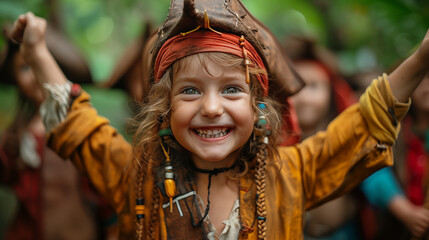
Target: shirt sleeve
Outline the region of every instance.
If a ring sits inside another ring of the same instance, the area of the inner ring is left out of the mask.
[[[47,132],[51,130],[65,119],[67,115],[67,110],[69,106],[71,86],[71,82],[67,82],[63,84],[49,84],[45,83],[43,86],[47,96],[41,105],[39,110],[44,124]]]
[[[396,101],[391,93],[386,76],[374,81],[368,88],[366,97],[361,98],[360,103],[351,106],[333,120],[328,126],[326,131],[322,131],[306,139],[302,143],[290,148],[285,151],[289,172],[284,174],[295,177],[302,182],[302,192],[304,196],[306,209],[312,208],[322,204],[351,190],[374,172],[384,167],[393,165],[392,146],[399,130],[399,122],[408,110],[409,103],[403,104]],[[397,122],[392,120],[392,112]]]
[[[109,121],[103,117],[99,116],[90,103],[90,96],[83,90],[80,95],[75,99],[68,110],[67,115],[61,122],[52,129],[48,135],[47,144],[64,159],[70,159],[79,170],[87,175],[91,182],[102,195],[115,207],[117,212],[123,211],[129,203],[129,188],[135,185],[129,182],[132,178],[131,174],[134,174],[132,160],[132,152],[131,145],[118,133],[116,129],[109,125]]]
[[[396,100],[396,99],[392,93],[390,87],[387,74],[382,74],[384,75],[374,80],[361,97],[359,103],[360,111],[364,117],[371,135],[380,142],[386,143],[392,146],[397,138],[400,128],[400,122],[406,114],[411,104],[411,99],[406,103],[402,103]]]

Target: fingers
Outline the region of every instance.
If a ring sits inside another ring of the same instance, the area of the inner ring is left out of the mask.
[[[424,233],[424,229],[420,227],[415,227],[417,228],[413,229],[412,233],[414,237],[420,238],[422,237]]]
[[[25,28],[27,23],[27,19],[26,15],[20,15],[16,21],[14,23],[10,33],[10,38],[14,41],[18,43],[21,43],[23,39],[23,36]]]
[[[420,207],[416,209],[418,214],[415,217],[415,221],[412,227],[413,228],[412,231],[413,235],[417,237],[422,237],[424,234],[429,228],[429,211],[426,209]]]
[[[422,214],[422,221],[427,225],[425,226],[429,227],[429,210],[425,208],[421,207],[416,210],[420,211]]]
[[[27,12],[26,14],[20,15],[14,23],[12,28],[10,32],[10,38],[14,41],[18,43],[22,43],[24,39],[25,32],[29,29],[33,30],[38,28],[37,32],[43,32],[46,27],[46,22],[44,19],[37,17],[31,12]]]
[[[35,46],[39,43],[43,43],[45,37],[45,33],[47,25],[47,23],[45,19],[36,16],[31,12],[27,13],[19,16],[15,22],[10,32],[10,39],[22,45],[31,46]]]

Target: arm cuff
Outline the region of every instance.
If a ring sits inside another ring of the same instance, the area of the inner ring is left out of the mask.
[[[66,118],[70,100],[71,83],[69,81],[63,84],[49,84],[45,83],[43,86],[47,92],[47,96],[41,105],[40,109],[40,113],[47,132],[49,132]]]
[[[360,97],[359,106],[361,112],[364,117],[369,129],[371,135],[376,139],[381,142],[393,145],[400,129],[400,122],[406,114],[411,104],[411,99],[406,103],[398,102],[391,91],[387,74],[384,74],[373,81],[362,96]]]

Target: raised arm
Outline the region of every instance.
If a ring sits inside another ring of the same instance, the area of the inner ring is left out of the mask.
[[[407,102],[409,98],[426,74],[429,70],[429,30],[428,30],[418,50],[409,57],[398,67],[389,75],[389,79],[392,92],[398,101],[403,102]]]
[[[20,51],[23,56],[25,61],[31,66],[36,78],[40,84],[46,83],[53,84],[57,83],[62,84],[66,82],[66,78],[46,46],[45,36],[47,25],[46,20],[36,16],[33,13],[29,12],[21,16],[15,21],[9,36],[16,42],[20,43]]]

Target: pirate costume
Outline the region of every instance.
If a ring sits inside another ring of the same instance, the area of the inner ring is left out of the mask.
[[[330,124],[327,130],[309,138],[300,144],[287,147],[278,147],[278,155],[267,155],[267,136],[262,133],[257,155],[249,161],[249,172],[239,178],[239,198],[228,220],[233,228],[238,219],[239,231],[231,231],[225,236],[214,236],[227,239],[302,239],[304,212],[349,191],[372,173],[383,167],[393,164],[392,146],[399,130],[399,123],[410,105],[397,102],[392,95],[386,74],[372,83],[358,103],[348,108]],[[83,91],[72,91],[66,119],[58,119],[61,123],[53,127],[47,143],[62,157],[71,159],[78,168],[86,173],[97,188],[115,207],[119,217],[120,239],[152,239],[210,239],[213,233],[207,215],[210,210],[209,197],[207,206],[201,206],[201,201],[193,188],[180,192],[176,187],[177,176],[170,162],[175,160],[167,144],[171,137],[168,128],[160,127],[161,148],[165,157],[161,159],[148,159],[148,164],[134,164],[140,159],[135,159],[131,145],[110,126],[108,120],[99,116],[89,102],[90,96]],[[172,1],[167,20],[153,37],[149,38],[144,51],[149,55],[144,66],[145,72],[152,83],[158,80],[175,60],[200,52],[220,51],[243,57],[246,73],[248,64],[254,64],[267,70],[268,76],[262,75],[257,79],[265,93],[286,104],[286,98],[300,89],[302,84],[288,64],[272,34],[244,8],[238,0],[222,1],[218,0]],[[264,119],[261,115],[255,125],[255,133],[264,128]],[[230,170],[226,168],[205,172],[212,177],[221,172]],[[157,175],[153,168],[164,167],[164,176]],[[194,168],[194,172],[206,170]],[[206,38],[213,40],[204,44]],[[154,149],[145,149],[148,153]],[[260,109],[266,108],[261,104]]]

